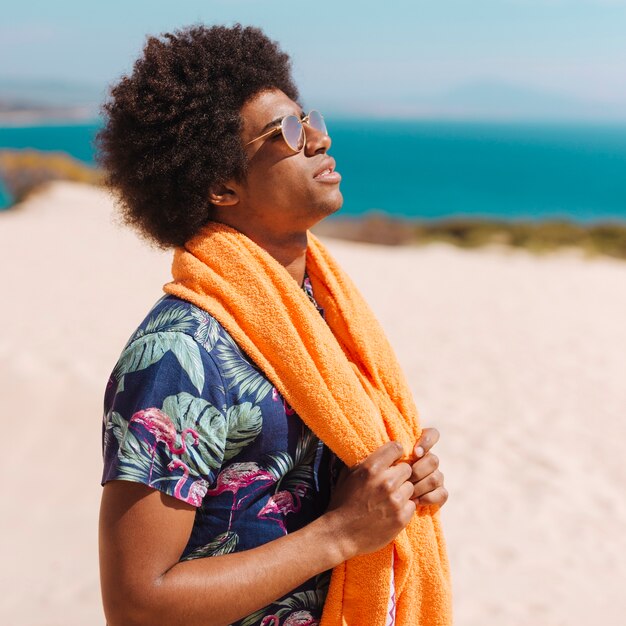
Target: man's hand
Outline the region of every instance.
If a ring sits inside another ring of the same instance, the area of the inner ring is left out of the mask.
[[[413,500],[413,486],[410,480],[412,470],[410,464],[399,461],[403,454],[402,445],[396,442],[388,442],[380,447],[353,468],[344,468],[340,474],[325,516],[335,520],[335,530],[334,535],[340,542],[345,559],[376,551],[389,543],[409,524],[416,509],[416,504]]]
[[[439,469],[439,458],[429,451],[438,441],[440,436],[438,430],[434,428],[425,428],[414,448],[414,453],[417,460],[412,465],[412,474],[409,480],[414,484],[414,492],[412,498],[416,505],[435,505],[442,506],[448,500],[448,493],[444,485],[444,477]]]

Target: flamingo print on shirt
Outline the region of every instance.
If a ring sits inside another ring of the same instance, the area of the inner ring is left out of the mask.
[[[151,461],[149,477],[149,482],[151,480],[156,449],[159,442],[165,443],[170,453],[176,455],[180,455],[186,452],[186,443],[185,438],[187,434],[191,434],[194,440],[193,445],[198,445],[199,440],[199,436],[196,430],[189,428],[184,429],[181,434],[181,446],[176,448],[177,431],[170,417],[158,408],[153,407],[135,412],[129,420],[129,427],[134,424],[141,424],[148,432],[154,436],[155,440],[151,450]]]
[[[171,472],[178,468],[182,467],[184,472],[182,477],[178,481],[176,485],[174,495],[178,498],[194,506],[200,506],[208,488],[208,483],[203,479],[194,480],[188,489],[187,496],[183,497],[182,492],[182,488],[186,483],[189,477],[189,469],[187,465],[179,459],[173,459],[167,466]]]
[[[268,471],[262,468],[256,462],[244,462],[242,463],[233,463],[218,475],[216,487],[208,491],[208,494],[212,496],[218,495],[226,491],[232,492],[233,496],[233,502],[230,515],[228,530],[230,530],[234,511],[239,509],[244,501],[255,493],[260,488],[266,486],[262,483],[275,482],[275,476]],[[241,499],[237,501],[237,494],[240,490],[248,487],[255,483],[261,483],[254,489],[250,491]]]
[[[287,530],[283,520],[285,516],[291,513],[297,513],[301,507],[301,499],[306,493],[307,488],[302,483],[296,486],[294,493],[286,490],[280,491],[271,496],[257,515],[258,518],[271,520],[279,524],[284,534],[287,534]]]
[[[291,408],[291,407],[281,395],[275,386],[272,389],[272,397],[273,401],[277,402],[282,399],[283,406],[285,411],[286,415],[295,415],[295,410]]]
[[[283,626],[319,626],[319,620],[313,617],[309,611],[297,611],[290,614],[283,623]],[[265,617],[262,621],[260,626],[280,626],[280,621],[277,615],[271,615]]]

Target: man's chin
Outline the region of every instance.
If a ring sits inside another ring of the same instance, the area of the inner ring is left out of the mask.
[[[319,216],[319,220],[325,219],[327,217],[336,213],[340,210],[343,205],[343,196],[337,188],[336,194],[333,194],[333,199],[326,202],[320,208],[318,212]]]

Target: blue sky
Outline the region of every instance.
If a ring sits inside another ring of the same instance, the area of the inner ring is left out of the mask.
[[[110,0],[99,2],[71,0],[6,2],[0,24],[0,78],[43,79],[89,83],[101,89],[131,68],[147,34],[156,34],[198,21],[209,24],[238,22],[260,26],[292,56],[295,75],[307,104],[340,112],[402,116],[451,115],[481,111],[492,116],[518,111],[626,119],[626,0],[415,0],[311,2],[306,3],[280,0]]]

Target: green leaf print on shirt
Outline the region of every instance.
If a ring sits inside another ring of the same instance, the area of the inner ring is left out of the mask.
[[[227,411],[228,434],[226,442],[226,447],[224,456],[225,460],[229,460],[238,454],[241,450],[255,439],[261,432],[263,423],[261,409],[249,402],[230,406]]]
[[[168,351],[172,351],[183,369],[200,395],[204,386],[205,374],[199,347],[192,337],[182,332],[161,331],[143,335],[133,341],[124,350],[113,372],[113,376],[119,381],[117,392],[123,391],[123,378],[126,374],[144,369],[158,362]]]
[[[294,460],[288,452],[284,451],[278,451],[275,453],[265,455],[267,470],[274,476],[277,485],[281,481],[294,466]]]
[[[215,345],[211,354],[217,361],[221,372],[229,388],[235,390],[240,398],[251,393],[253,404],[259,404],[270,392],[273,386],[269,381],[250,360],[246,358],[238,346],[228,334],[223,334]]]
[[[199,343],[209,352],[212,350],[220,335],[220,325],[210,314],[201,309],[195,307],[191,309],[191,314],[197,323],[197,327],[194,333],[194,339]]]
[[[118,458],[120,462],[119,478],[142,482],[150,484],[151,474],[158,475],[167,474],[166,465],[160,456],[152,454],[152,450],[148,442],[139,438],[135,432],[129,426],[129,421],[117,412],[112,411],[107,422],[107,433],[112,432],[118,442]]]
[[[276,478],[275,491],[285,490],[294,493],[300,488],[305,487],[304,497],[311,498],[315,481],[313,463],[320,442],[306,425],[302,423],[302,432],[297,444],[296,451],[293,457],[285,451],[279,451],[266,455],[267,469]]]
[[[180,560],[181,562],[189,560],[231,553],[234,551],[239,541],[239,537],[237,533],[233,531],[227,531],[217,536],[210,542],[203,546],[196,548]]]
[[[275,621],[267,621],[267,617],[276,617],[279,624],[283,617],[292,617],[294,624],[319,624],[318,619],[313,619],[312,614],[320,614],[324,605],[330,580],[330,571],[316,575],[316,589],[309,590],[295,593],[277,601],[249,615],[241,621],[240,626],[259,626],[264,623],[269,626]]]
[[[167,331],[172,332],[187,332],[191,330],[193,326],[193,320],[185,306],[164,308],[159,314],[149,319],[143,329],[138,330],[133,340],[141,336],[155,332]]]
[[[212,471],[220,468],[224,459],[227,433],[226,419],[221,411],[202,398],[196,397],[186,392],[166,397],[163,403],[162,411],[170,417],[179,433],[190,428],[195,430],[199,437],[198,445],[187,446],[180,458],[190,467],[190,474],[194,475],[194,470],[201,475],[212,475]]]
[[[127,419],[112,410],[107,420],[106,430],[113,433],[118,443],[119,477],[154,485],[161,482],[177,481],[179,477],[171,474],[169,463],[175,459],[184,463],[190,476],[213,479],[214,473],[221,467],[224,457],[226,438],[226,418],[220,411],[205,400],[185,392],[165,398],[162,408],[150,407],[137,411]]]

